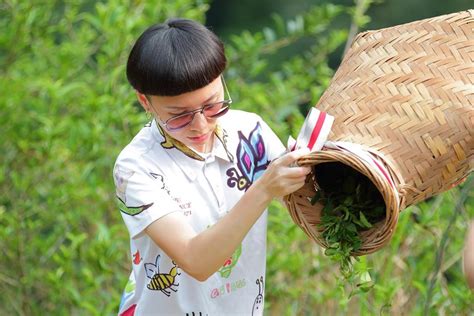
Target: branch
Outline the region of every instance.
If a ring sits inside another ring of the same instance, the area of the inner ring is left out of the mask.
[[[353,14],[349,32],[344,51],[342,56],[345,56],[346,53],[350,47],[354,38],[357,34],[359,30],[359,27],[362,26],[361,20],[372,2],[372,0],[355,0],[355,5],[356,3],[354,14]]]
[[[449,238],[448,234],[451,230],[451,228],[459,214],[463,211],[463,205],[467,198],[474,184],[473,179],[474,177],[469,177],[463,187],[461,191],[460,196],[455,206],[455,210],[451,216],[448,225],[444,231],[438,248],[437,250],[435,266],[434,272],[430,281],[428,292],[423,315],[429,315],[429,310],[431,302],[433,295],[434,286],[437,280],[441,266],[447,242]]]

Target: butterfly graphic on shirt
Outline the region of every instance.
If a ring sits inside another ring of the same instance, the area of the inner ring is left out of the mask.
[[[246,191],[254,181],[255,181],[263,174],[269,163],[262,135],[262,131],[260,123],[257,123],[255,128],[251,132],[248,137],[245,137],[241,131],[238,131],[239,141],[236,152],[237,168],[229,168],[226,173],[229,178],[227,184],[231,187],[236,187],[240,190]]]
[[[176,283],[176,277],[182,273],[178,273],[178,266],[173,262],[174,266],[170,269],[169,273],[160,273],[159,269],[159,265],[160,255],[157,255],[155,263],[145,263],[144,265],[147,277],[151,280],[147,285],[148,290],[153,290],[160,291],[164,294],[169,297],[171,294],[170,290],[174,292],[178,292],[176,288],[180,284]]]
[[[263,299],[264,285],[263,276],[260,277],[260,278],[256,280],[256,283],[259,287],[259,292],[254,302],[252,310],[252,315],[256,314],[254,313],[262,314],[263,310]]]

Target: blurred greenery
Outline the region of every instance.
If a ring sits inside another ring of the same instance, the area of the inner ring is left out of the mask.
[[[205,0],[143,1],[139,0],[69,1],[36,1],[4,0],[0,5],[0,147],[0,245],[3,250],[0,262],[0,315],[105,315],[117,313],[121,293],[127,281],[130,267],[128,234],[115,205],[112,169],[116,156],[146,121],[125,78],[124,67],[128,53],[136,37],[149,25],[174,15],[204,21],[211,4]],[[462,186],[404,211],[400,217],[396,233],[388,246],[376,253],[363,258],[361,264],[372,267],[376,286],[371,292],[348,300],[336,266],[323,255],[321,248],[307,238],[292,221],[284,207],[274,202],[270,209],[268,263],[266,289],[266,313],[278,315],[335,315],[422,314],[428,301],[428,314],[465,315],[473,313],[473,294],[467,289],[461,269],[461,253],[468,220],[474,217],[474,198],[471,186],[464,185],[469,195],[458,211],[454,211]],[[230,66],[225,76],[237,108],[253,111],[262,115],[284,141],[289,134],[296,136],[307,108],[315,103],[328,85],[334,71],[329,64],[329,57],[342,49],[347,41],[349,22],[354,11],[353,3],[308,5],[304,11],[288,16],[276,15],[261,28],[241,30],[225,37]],[[366,28],[370,20],[362,13],[358,27]],[[438,271],[435,265],[437,254],[444,254]],[[291,50],[297,43],[304,43],[305,50]],[[448,239],[445,249],[439,242],[443,236]]]

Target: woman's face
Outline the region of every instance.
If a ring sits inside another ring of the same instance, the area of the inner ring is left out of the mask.
[[[138,98],[143,107],[154,115],[158,122],[167,133],[187,146],[199,152],[210,152],[213,142],[213,135],[216,125],[216,119],[206,117],[200,112],[196,113],[191,123],[183,128],[176,130],[169,130],[162,124],[171,118],[189,111],[197,110],[208,104],[218,102],[224,100],[224,91],[220,76],[203,88],[175,96],[152,96],[147,99],[143,94],[137,93]]]

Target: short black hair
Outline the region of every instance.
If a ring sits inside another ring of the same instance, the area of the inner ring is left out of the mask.
[[[210,30],[196,21],[178,18],[172,18],[161,24],[156,24],[146,29],[133,46],[128,59],[126,73],[129,82],[137,91],[146,95],[173,96],[199,89],[207,85],[217,78],[224,71],[227,61],[225,55],[224,46],[220,39]]]

